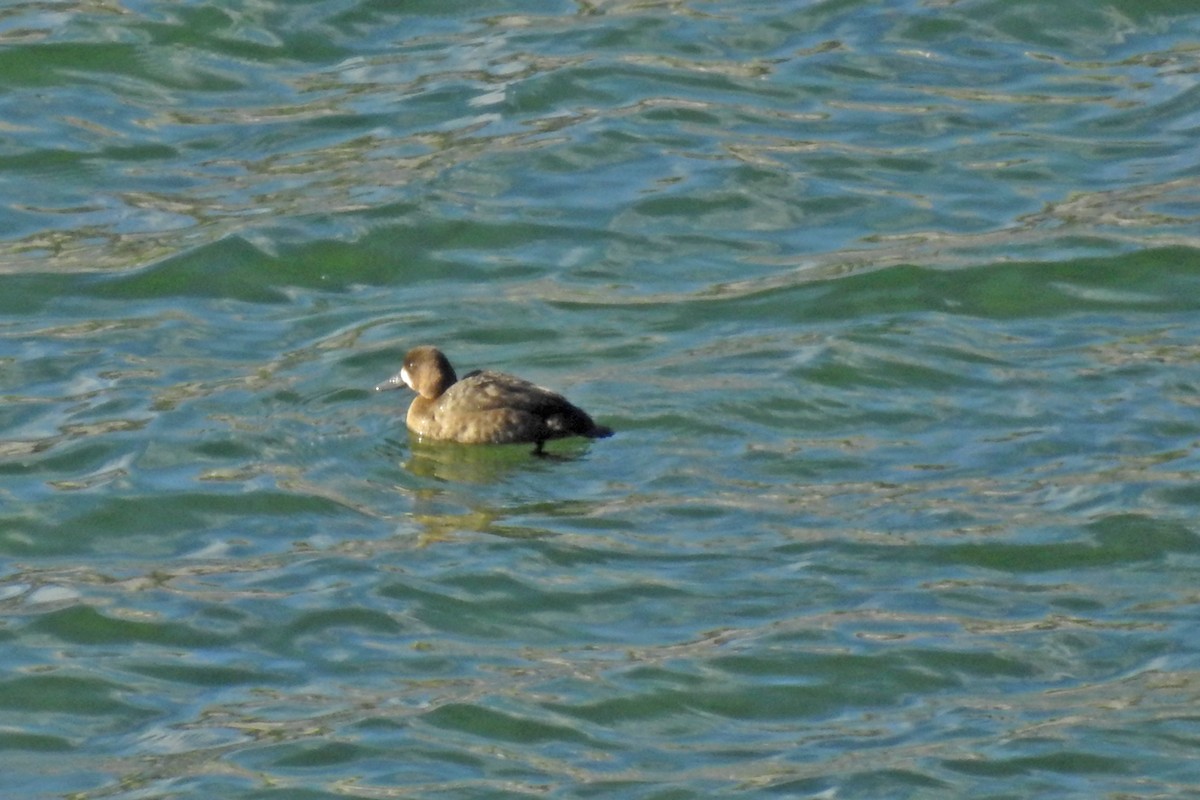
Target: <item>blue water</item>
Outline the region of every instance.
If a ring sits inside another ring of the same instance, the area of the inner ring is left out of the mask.
[[[0,796],[89,800],[433,797],[846,798],[1186,797],[1200,795],[1197,586],[1200,569],[1200,167],[1200,15],[1186,2],[800,2],[384,3],[365,1],[27,3],[0,11]],[[439,344],[460,369],[506,369],[561,391],[618,432],[611,440],[553,442],[549,459],[526,448],[415,444],[403,429],[406,395],[371,391],[419,343]]]

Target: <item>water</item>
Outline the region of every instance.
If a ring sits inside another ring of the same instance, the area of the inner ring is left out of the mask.
[[[1200,424],[1200,199],[1196,162],[1200,16],[1185,2],[492,3],[12,3],[0,16],[0,653],[0,796],[17,798],[754,797],[914,798],[1192,796],[1200,792],[1197,725]],[[401,424],[404,397],[372,393],[410,344],[439,343],[460,369],[505,368],[561,390],[619,433],[608,441],[554,443],[555,459],[532,459],[525,448],[414,447]]]

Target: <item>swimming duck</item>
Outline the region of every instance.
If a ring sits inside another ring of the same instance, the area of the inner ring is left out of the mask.
[[[539,455],[546,440],[577,436],[600,438],[612,436],[611,428],[596,424],[589,415],[559,394],[509,374],[487,370],[476,370],[459,379],[446,356],[434,346],[419,346],[409,350],[398,373],[376,387],[376,391],[394,389],[404,385],[418,393],[407,411],[406,426],[421,439],[457,442],[467,444],[533,442]]]

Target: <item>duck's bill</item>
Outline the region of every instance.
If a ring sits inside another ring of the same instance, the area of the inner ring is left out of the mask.
[[[380,384],[376,385],[375,390],[380,391],[391,390],[406,387],[408,384],[403,370]]]

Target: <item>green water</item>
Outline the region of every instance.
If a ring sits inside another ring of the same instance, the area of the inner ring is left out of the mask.
[[[1183,797],[1200,795],[1198,588],[1200,573],[1200,182],[1196,159],[1200,17],[1187,2],[815,2],[383,3],[366,1],[19,3],[0,10],[0,781],[0,797],[141,800],[232,798],[1016,798]],[[618,433],[611,440],[554,442],[547,460],[518,447],[414,446],[403,429],[404,396],[371,392],[417,343],[438,343],[460,369],[504,368],[562,391]]]

